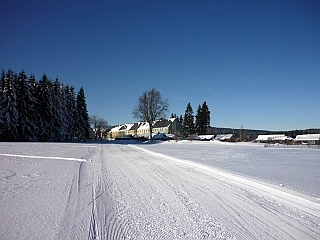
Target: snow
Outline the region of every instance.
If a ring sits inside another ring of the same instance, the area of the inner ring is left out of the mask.
[[[256,140],[257,141],[267,141],[271,140],[275,141],[284,140],[282,141],[287,140],[291,140],[293,139],[289,137],[284,135],[285,134],[281,134],[279,135],[259,135]]]
[[[221,134],[217,135],[214,139],[216,140],[223,141],[231,139],[233,136],[233,134]]]
[[[1,239],[320,239],[320,170],[319,148],[299,148],[278,146],[264,148],[262,144],[189,141],[152,142],[132,144],[133,141],[112,141],[100,144],[96,143],[0,143],[0,200],[1,204],[0,233]]]
[[[296,141],[313,141],[320,140],[320,134],[304,134],[302,135],[297,135],[296,137]]]
[[[209,140],[214,139],[214,135],[199,135],[200,139],[203,140]]]

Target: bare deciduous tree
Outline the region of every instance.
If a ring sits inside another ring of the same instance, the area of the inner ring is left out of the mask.
[[[167,99],[163,100],[161,95],[159,91],[158,91],[154,88],[153,87],[150,91],[146,91],[139,97],[138,102],[132,113],[133,113],[134,117],[141,121],[147,122],[149,123],[150,139],[152,139],[152,126],[154,121],[161,118],[165,118],[168,111],[169,104]]]
[[[90,117],[90,119],[91,125],[95,134],[95,139],[96,141],[99,137],[102,141],[103,134],[104,136],[110,127],[106,119],[103,118],[96,115],[94,115]]]

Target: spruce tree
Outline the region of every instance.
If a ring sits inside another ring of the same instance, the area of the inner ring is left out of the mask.
[[[66,115],[65,99],[65,95],[63,89],[63,85],[60,83],[58,77],[53,83],[53,127],[54,125],[53,133],[53,137],[54,141],[60,141],[58,142],[65,140],[66,124],[66,120],[65,113]]]
[[[196,133],[199,134],[206,134],[206,130],[207,128],[210,124],[210,112],[206,103],[205,101],[202,105],[201,107],[200,104],[197,111],[196,120],[196,124],[195,122],[196,128]]]
[[[203,122],[203,118],[202,109],[200,105],[199,104],[197,111],[197,113],[195,117],[196,121],[195,119],[195,132],[199,135],[203,134],[203,126],[202,128]]]
[[[67,138],[70,142],[71,141],[73,140],[75,136],[77,136],[79,127],[78,114],[77,115],[76,101],[74,91],[74,87],[68,85],[67,84],[65,88],[66,98],[66,108],[67,112],[66,113],[67,133]]]
[[[35,127],[34,116],[35,112],[34,110],[36,103],[34,96],[32,95],[32,91],[31,86],[28,82],[27,77],[24,71],[21,71],[17,79],[17,86],[16,90],[17,96],[17,100],[18,122],[18,137],[19,141],[36,141],[35,133],[36,125]]]
[[[17,128],[18,124],[18,113],[17,109],[16,90],[16,76],[10,68],[5,76],[2,72],[1,83],[1,97],[0,101],[1,105],[0,112],[1,110],[1,120],[2,124],[1,135],[1,139],[9,141],[14,141],[18,139],[18,132]]]
[[[192,108],[190,102],[189,102],[185,111],[184,119],[183,122],[183,126],[184,136],[186,137],[191,134],[193,134],[195,133],[194,128],[194,117]]]
[[[38,137],[40,141],[52,141],[53,139],[52,133],[53,131],[53,112],[52,91],[52,82],[47,78],[45,74],[44,74],[42,78],[39,82],[37,86],[37,100],[38,104],[37,105],[38,133]]]
[[[5,82],[5,74],[6,74],[4,70],[1,71],[0,88],[0,141],[1,139],[2,133],[4,129],[4,120],[2,112],[3,107],[2,103],[3,93]]]
[[[77,95],[76,99],[77,105],[76,103],[77,108],[77,112],[79,117],[79,135],[80,139],[89,139],[90,137],[90,121],[89,114],[88,114],[86,101],[83,87],[81,87]]]
[[[210,125],[210,112],[208,107],[206,103],[206,101],[204,101],[204,102],[201,109],[202,115],[202,126],[201,128],[202,134],[205,134],[207,129]]]
[[[182,125],[183,123],[183,116],[181,115],[180,114],[179,121]]]
[[[34,127],[33,131],[34,141],[38,141],[38,133],[39,131],[37,115],[38,117],[38,108],[37,91],[37,87],[38,83],[37,82],[34,74],[31,74],[29,78],[28,79],[28,84],[30,87],[30,95],[32,96],[33,104],[33,108],[34,109],[30,110],[30,120],[32,123],[32,124]]]
[[[11,141],[56,141],[71,140],[75,137],[90,138],[90,123],[83,88],[78,92],[77,98],[75,97],[74,88],[61,84],[57,78],[54,83],[45,76],[45,73],[39,82],[37,82],[34,75],[27,77],[23,70],[17,76],[11,69],[6,72],[2,69],[0,83],[0,140]]]

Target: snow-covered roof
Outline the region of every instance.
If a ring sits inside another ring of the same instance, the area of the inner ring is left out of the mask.
[[[138,129],[138,130],[149,129],[149,123],[145,122],[141,122],[141,124]]]
[[[265,141],[280,140],[284,140],[293,139],[289,137],[284,135],[285,134],[276,134],[272,135],[272,134],[270,135],[258,135],[257,139],[255,140],[258,141]]]
[[[320,134],[304,134],[302,135],[297,135],[295,139],[297,141],[311,141],[320,140]]]
[[[233,135],[234,134],[220,134],[216,136],[215,139],[216,140],[222,140],[231,139]]]
[[[214,137],[214,135],[200,135],[198,136],[202,139],[213,139]]]
[[[167,119],[172,122],[173,122],[178,118],[173,118],[175,117]]]
[[[122,124],[117,126],[116,126],[111,129],[110,131],[113,132],[124,131],[132,129],[130,128],[135,124]]]

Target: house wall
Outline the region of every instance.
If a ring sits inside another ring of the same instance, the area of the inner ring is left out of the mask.
[[[183,136],[183,128],[182,124],[177,120],[179,119],[175,119],[170,126],[169,133],[176,134],[174,133],[178,133],[181,136]]]
[[[153,133],[158,134],[156,133],[161,133],[168,134],[169,132],[169,127],[163,127],[159,128],[154,128],[152,129]]]
[[[157,133],[172,134],[178,133],[181,136],[183,136],[183,128],[180,122],[176,119],[167,127],[153,128],[153,133]]]

